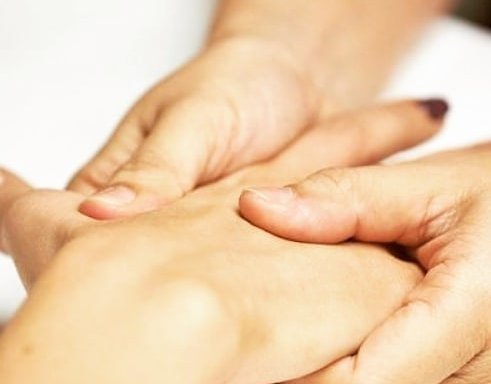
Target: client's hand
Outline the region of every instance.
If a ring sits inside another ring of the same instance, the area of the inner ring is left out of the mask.
[[[414,162],[393,166],[375,166],[356,169],[327,170],[317,173],[300,183],[281,190],[259,190],[258,195],[247,191],[242,197],[242,213],[253,222],[270,231],[286,238],[318,243],[335,243],[352,238],[363,241],[380,242],[395,242],[413,249],[415,257],[427,272],[426,276],[404,301],[404,305],[370,335],[363,343],[356,357],[342,360],[326,370],[306,379],[301,383],[330,384],[352,383],[389,384],[486,384],[491,382],[491,180],[488,168],[491,164],[491,144],[485,144],[477,147],[440,154]]]
[[[297,244],[271,236],[240,219],[235,212],[235,201],[241,187],[251,183],[285,183],[326,164],[343,165],[373,161],[426,137],[439,127],[439,122],[428,118],[424,108],[415,103],[401,103],[385,109],[376,109],[331,120],[328,128],[311,132],[282,155],[269,163],[234,175],[213,186],[202,188],[162,210],[117,222],[98,223],[76,212],[83,195],[65,192],[26,192],[27,187],[12,175],[4,174],[0,205],[3,245],[14,257],[28,286],[46,269],[32,289],[27,302],[7,328],[0,341],[0,381],[4,384],[33,382],[54,384],[99,382],[107,384],[143,383],[262,383],[282,381],[305,375],[355,351],[367,333],[400,305],[406,294],[422,276],[418,268],[372,246],[350,245],[332,247]],[[331,143],[331,149],[315,151],[313,143]]]

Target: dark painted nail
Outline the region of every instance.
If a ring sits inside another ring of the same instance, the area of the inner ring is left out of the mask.
[[[441,99],[429,99],[425,100],[419,101],[419,105],[426,111],[431,118],[435,120],[439,120],[443,119],[449,110],[449,104],[445,100]]]

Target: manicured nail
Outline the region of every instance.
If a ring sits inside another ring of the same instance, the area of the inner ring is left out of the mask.
[[[101,202],[106,204],[120,206],[128,204],[134,201],[136,197],[136,193],[131,189],[125,186],[116,186],[110,187],[95,194],[89,198],[89,200]]]
[[[286,187],[282,188],[249,188],[244,190],[244,192],[248,192],[254,194],[258,198],[263,201],[271,204],[281,205],[285,205],[295,199],[296,195],[292,188]]]
[[[439,120],[443,119],[449,110],[449,106],[448,102],[442,99],[434,98],[436,99],[431,99],[423,100],[419,101],[419,105],[425,110],[430,117],[435,120]]]

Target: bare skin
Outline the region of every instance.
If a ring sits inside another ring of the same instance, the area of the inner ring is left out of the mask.
[[[337,117],[324,122],[323,127],[311,132],[274,160],[235,174],[214,185],[202,188],[161,210],[114,222],[97,222],[79,213],[76,209],[85,196],[73,192],[53,191],[33,191],[13,175],[3,171],[0,205],[3,245],[13,256],[30,293],[27,301],[0,338],[0,381],[6,384],[33,382],[43,384],[103,382],[107,384],[144,383],[265,383],[289,380],[309,374],[342,357],[354,353],[365,336],[401,304],[405,296],[421,279],[421,272],[416,265],[397,259],[383,249],[368,245],[348,244],[341,246],[305,245],[277,238],[247,223],[236,214],[236,200],[243,186],[267,181],[280,185],[328,164],[335,166],[362,164],[376,161],[393,152],[412,145],[434,133],[440,126],[417,103],[407,102]],[[330,150],[312,151],[313,143],[330,143]],[[358,138],[368,136],[379,138],[368,143]]]
[[[69,185],[69,189],[86,194],[101,192],[81,204],[80,211],[89,216],[100,219],[124,217],[158,208],[175,200],[196,187],[217,179],[245,166],[269,159],[286,147],[304,131],[315,128],[334,112],[364,104],[375,96],[387,78],[395,61],[426,23],[448,6],[449,0],[362,0],[358,1],[298,0],[222,0],[208,43],[199,55],[176,73],[157,84],[130,110],[106,145],[75,177]]]
[[[490,250],[491,228],[491,178],[488,173],[491,162],[491,143],[476,147],[442,153],[413,162],[392,166],[375,166],[350,169],[324,170],[286,189],[259,189],[257,193],[249,191],[242,196],[241,211],[252,222],[285,238],[308,242],[332,244],[352,238],[362,241],[385,243],[396,242],[411,249],[415,258],[426,272],[425,278],[411,293],[397,311],[366,338],[356,356],[343,359],[332,366],[299,382],[303,384],[359,384],[363,383],[380,384],[485,384],[491,382],[491,259]],[[280,198],[280,193],[289,197]]]

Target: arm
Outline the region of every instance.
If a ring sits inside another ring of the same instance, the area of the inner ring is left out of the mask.
[[[355,106],[371,100],[383,85],[394,64],[407,47],[421,32],[424,26],[437,15],[449,9],[454,1],[444,0],[420,0],[408,1],[388,0],[362,1],[294,0],[290,1],[272,0],[222,0],[210,40],[210,44],[228,38],[253,38],[270,42],[287,50],[294,59],[298,67],[305,71],[317,87],[322,89],[334,105]]]

